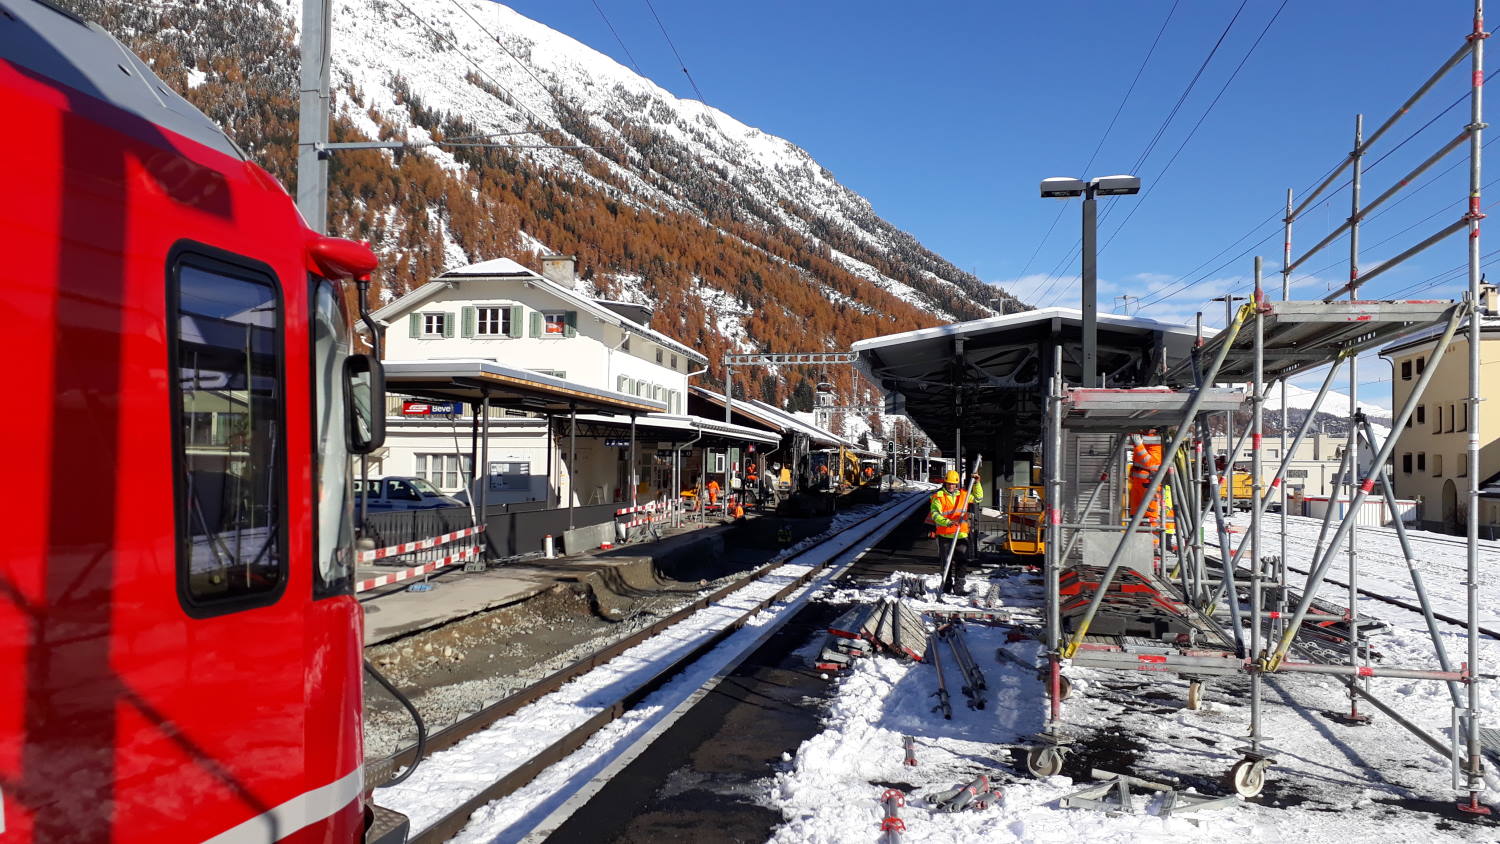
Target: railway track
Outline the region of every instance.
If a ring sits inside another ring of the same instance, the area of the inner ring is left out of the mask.
[[[531,685],[432,734],[426,741],[426,754],[433,754],[453,747],[549,695],[648,640],[766,578],[779,569],[824,552],[826,556],[770,594],[760,598],[703,637],[691,647],[619,689],[594,714],[530,757],[414,833],[412,843],[446,841],[464,828],[473,812],[522,788],[549,767],[568,757],[590,738],[749,623],[754,616],[811,582],[845,553],[873,535],[907,517],[923,496],[912,493],[807,543],[805,547],[781,559],[771,561],[709,595],[705,595],[643,629],[553,673]],[[371,767],[371,780],[377,787],[390,781],[395,771],[416,761],[416,748],[408,748]]]
[[[1365,597],[1419,614],[1423,611],[1420,606],[1412,602],[1382,594],[1363,587],[1357,587],[1358,593]],[[1433,609],[1433,617],[1440,621],[1467,630],[1467,621]],[[1466,542],[1449,537],[1434,537],[1422,536],[1421,541],[1466,547]],[[1287,535],[1288,542],[1310,549],[1316,549],[1316,542],[1299,536]],[[1393,529],[1388,529],[1359,526],[1360,533],[1368,532],[1387,535],[1393,540],[1398,536]],[[1477,628],[1481,634],[1492,639],[1500,640],[1500,631],[1482,625]],[[1346,589],[1349,583],[1330,576],[1324,576],[1324,582]],[[1311,573],[1307,570],[1287,563],[1287,569],[1305,576]],[[1434,565],[1451,570],[1461,571],[1460,567],[1428,561],[1426,565]]]

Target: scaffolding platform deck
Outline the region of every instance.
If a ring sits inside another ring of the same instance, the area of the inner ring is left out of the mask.
[[[1444,300],[1368,300],[1328,302],[1295,300],[1265,302],[1264,378],[1268,381],[1283,379],[1323,366],[1343,354],[1353,354],[1385,344],[1442,322],[1457,303]],[[1216,379],[1221,382],[1248,382],[1254,379],[1255,338],[1250,330],[1239,330]],[[1191,383],[1192,377],[1191,361],[1181,361],[1168,371],[1167,383]],[[1211,359],[1223,345],[1228,331],[1207,340],[1201,351],[1201,359]]]
[[[1153,427],[1174,426],[1182,421],[1183,412],[1194,397],[1194,390],[1174,390],[1167,386],[1125,389],[1107,388],[1068,388],[1064,396],[1062,426],[1070,430],[1105,432],[1128,432]],[[1199,412],[1231,412],[1240,410],[1247,399],[1243,390],[1224,388],[1207,388]]]

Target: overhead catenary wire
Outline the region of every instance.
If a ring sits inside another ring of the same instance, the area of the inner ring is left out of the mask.
[[[536,112],[529,108],[523,101],[491,75],[485,67],[466,52],[450,37],[443,34],[418,14],[403,0],[394,0],[397,4],[415,19],[418,23],[453,49],[482,75],[510,98],[517,109],[526,113],[531,119],[534,126],[544,126],[545,123]]]
[[[1205,275],[1190,282],[1167,288],[1150,295],[1140,302],[1140,307],[1173,297],[1188,289],[1206,280],[1214,274],[1246,256],[1253,249],[1272,237],[1268,236],[1258,243]],[[1466,93],[1431,118],[1421,126],[1417,128],[1363,169],[1368,172],[1414,138],[1432,126],[1442,117],[1469,97]],[[1362,222],[1369,223],[1436,182],[1464,162],[1460,160],[1424,180],[1422,184],[1399,197],[1392,202],[1376,211]],[[1451,206],[1445,206],[1412,224],[1365,248],[1371,248],[1382,245],[1441,214]],[[1347,182],[1309,207],[1303,210],[1299,216],[1303,216],[1327,202],[1332,197],[1348,186]],[[1301,274],[1298,281],[1313,277],[1343,264],[1345,260],[1341,259],[1317,270]],[[1278,211],[1259,223],[1248,232],[1234,242],[1238,243],[1272,220],[1279,218],[1282,212]],[[1196,274],[1202,267],[1216,259],[1211,259],[1182,275],[1179,280],[1185,279]],[[1341,161],[1326,172],[1313,184],[1320,184],[1326,179],[1341,165]],[[1233,248],[1232,244],[1217,255],[1221,255]],[[1484,143],[1486,147],[1497,138],[1492,138]]]
[[[1130,169],[1131,173],[1138,173],[1170,126],[1222,45],[1249,1],[1243,0],[1167,114]],[[1074,244],[1048,275],[1045,290],[1050,293],[1064,277],[1060,274],[1081,250],[1081,244]],[[1101,212],[1099,223],[1106,222],[1114,206],[1110,204]]]
[[[1184,138],[1166,164],[1146,186],[1145,190],[1136,201],[1132,202],[1126,216],[1099,249],[1101,253],[1111,244],[1165,177],[1167,173],[1208,117],[1214,110],[1230,87],[1257,49],[1290,0],[1283,0],[1274,13],[1206,108]]]
[[[686,65],[661,19],[650,0],[643,0],[652,15],[678,62],[680,68],[701,102],[708,103]]]
[[[551,99],[556,100],[555,95],[527,64],[520,59],[499,37],[487,28],[458,0],[449,1],[476,25],[481,31],[495,42],[537,85]]]
[[[1088,160],[1082,169],[1083,177],[1088,178],[1087,174],[1115,126],[1159,44],[1181,1],[1174,0],[1156,35]],[[1062,203],[1051,223],[1019,274],[1017,278],[1024,278],[1025,274],[1050,237],[1068,207],[1068,203]]]
[[[645,77],[644,73],[602,7],[597,0],[591,0],[591,1],[626,56],[638,75]]]

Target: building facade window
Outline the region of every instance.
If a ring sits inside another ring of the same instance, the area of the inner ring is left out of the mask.
[[[566,316],[565,312],[555,312],[545,312],[543,316],[544,324],[544,334],[547,336],[565,336],[567,328]]]
[[[655,351],[655,362],[659,365],[664,363],[665,352],[661,347],[657,347]]]
[[[676,372],[678,365],[677,355],[673,353],[670,357],[670,368]]]
[[[1425,357],[1418,357],[1416,360],[1416,365],[1415,370],[1418,375],[1422,374],[1425,370]]]
[[[457,490],[465,487],[467,478],[472,474],[472,464],[469,457],[453,454],[435,453],[417,453],[415,457],[415,476],[422,478],[442,490]]]
[[[476,323],[475,334],[482,337],[509,336],[512,329],[511,309],[506,307],[477,307],[476,312]]]
[[[1400,367],[1400,374],[1401,380],[1406,381],[1411,379],[1413,371],[1413,361],[1410,359],[1406,359],[1401,362]]]
[[[448,326],[449,320],[449,315],[445,313],[425,313],[421,315],[422,321],[421,336],[428,338],[451,336]]]
[[[1426,410],[1425,405],[1418,405],[1415,411],[1415,419],[1417,424],[1426,424]]]
[[[1416,472],[1426,472],[1426,456],[1425,452],[1418,452],[1416,455]]]
[[[1443,477],[1443,455],[1434,453],[1432,463],[1433,467],[1432,472],[1433,477]]]
[[[1401,457],[1401,471],[1405,474],[1411,474],[1413,470],[1413,457],[1412,453],[1404,453]]]

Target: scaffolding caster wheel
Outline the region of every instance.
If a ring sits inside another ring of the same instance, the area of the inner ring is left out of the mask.
[[[1190,710],[1197,710],[1201,707],[1203,685],[1201,681],[1197,680],[1192,680],[1189,684],[1186,699],[1186,708]]]
[[[1028,752],[1026,758],[1026,768],[1034,777],[1043,778],[1057,775],[1062,769],[1065,756],[1065,749],[1061,747],[1051,746],[1032,747]]]
[[[1067,701],[1071,696],[1072,686],[1071,681],[1065,676],[1059,676],[1059,701]],[[1037,673],[1037,678],[1050,696],[1050,673],[1044,670]]]
[[[1234,764],[1228,774],[1229,783],[1238,795],[1246,799],[1254,798],[1263,791],[1266,781],[1266,771],[1271,761],[1263,758],[1258,759],[1247,757]]]

